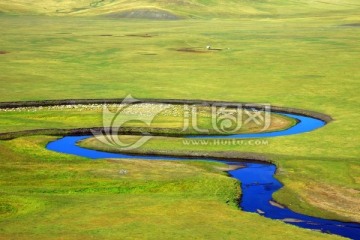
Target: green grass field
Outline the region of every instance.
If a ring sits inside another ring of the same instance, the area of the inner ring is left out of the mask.
[[[184,130],[184,115],[187,110],[181,105],[159,104],[140,104],[128,106],[124,104],[110,104],[106,105],[74,105],[43,107],[28,107],[5,109],[0,109],[0,134],[5,133],[37,129],[69,129],[80,128],[103,127],[103,119],[111,119],[116,112],[121,110],[121,117],[126,121],[123,127],[134,128],[141,128],[147,131],[152,132],[176,133],[182,135],[199,133],[191,125]],[[253,122],[247,123],[246,113],[242,110],[237,113],[241,118],[241,128],[234,133],[247,133],[263,131],[274,131],[288,128],[296,123],[295,121],[287,117],[282,116],[278,114],[271,114],[270,119],[271,123],[267,129],[263,130],[264,124],[258,125]],[[203,129],[209,129],[209,134],[220,134],[212,128],[212,116],[211,118],[212,108],[203,106],[205,107],[196,107],[197,121],[197,127]],[[110,112],[103,113],[106,109]],[[145,123],[150,121],[149,126]],[[263,111],[261,116],[265,117]]]
[[[216,239],[222,238],[235,239],[242,235],[246,239],[276,239],[280,237],[296,239],[306,238],[313,239],[329,239],[336,238],[263,218],[255,214],[244,213],[238,210],[236,204],[239,193],[239,183],[224,173],[227,168],[225,164],[193,161],[183,162],[124,160],[90,161],[86,159],[50,152],[44,149],[46,143],[55,137],[38,136],[17,139],[0,143],[1,178],[1,184],[1,239],[30,239],[34,238],[47,239],[69,238],[74,239],[93,238],[120,239],[158,239],[160,235],[165,239],[199,238]],[[118,174],[123,169],[127,170],[127,174]]]
[[[324,14],[333,15],[334,13],[351,11],[355,9],[359,9],[360,5],[357,0],[327,0],[319,1],[297,0],[288,1],[284,0],[271,0],[265,1],[259,0],[249,1],[219,0],[176,0],[172,1],[156,0],[143,0],[137,1],[115,0],[82,0],[78,1],[62,0],[48,0],[41,2],[34,2],[30,3],[25,0],[10,0],[0,4],[0,11],[13,14],[36,14],[56,16],[89,16],[106,15],[142,9],[151,9],[154,11],[162,10],[183,18],[232,18],[246,16],[258,16],[263,18],[277,16],[307,16],[310,14]],[[147,15],[140,15],[145,18]]]
[[[191,151],[228,151],[261,153],[273,160],[280,167],[277,176],[286,186],[274,196],[276,200],[292,209],[311,215],[360,222],[360,139],[358,121],[360,115],[358,111],[360,86],[360,28],[359,5],[356,0],[294,1],[170,1],[134,1],[127,4],[123,1],[48,1],[30,4],[25,1],[9,1],[0,3],[0,102],[47,99],[122,98],[130,94],[137,98],[196,99],[267,103],[279,106],[300,108],[330,114],[335,120],[323,128],[306,134],[268,139],[268,144],[254,146],[246,145],[220,145],[185,144],[180,138],[154,138],[142,147],[141,151],[165,151],[170,154]],[[238,183],[224,174],[228,166],[217,163],[191,161],[185,162],[114,160],[95,161],[51,152],[44,149],[47,142],[56,138],[48,136],[31,136],[0,142],[0,239],[57,239],[61,238],[156,239],[161,235],[165,239],[282,239],[329,239],[337,237],[302,229],[238,210],[235,202],[241,193]],[[98,109],[81,112],[69,109],[56,111],[44,109],[37,112],[0,112],[0,132],[46,128],[69,128],[101,125],[101,114]],[[109,14],[142,7],[163,9],[185,19],[175,21],[118,18],[98,15]],[[177,127],[180,120],[166,116],[158,119],[157,127]],[[222,51],[206,51],[207,44]],[[102,148],[89,141],[87,147]],[[118,174],[124,168],[129,174]]]

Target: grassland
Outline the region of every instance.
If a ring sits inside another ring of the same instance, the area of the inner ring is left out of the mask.
[[[42,107],[26,107],[18,108],[0,109],[0,133],[5,133],[30,130],[38,129],[42,130],[47,129],[67,129],[82,128],[105,127],[111,127],[106,119],[112,120],[117,113],[121,112],[121,120],[125,122],[121,127],[132,128],[139,128],[147,132],[157,133],[188,134],[196,134],[198,133],[191,124],[187,127],[185,121],[186,108],[181,105],[159,104],[138,104],[129,106],[124,104],[109,104],[107,105],[73,105]],[[276,114],[272,114],[270,118],[271,123],[268,128],[263,130],[264,124],[259,125],[253,122],[247,123],[247,115],[242,111],[235,110],[234,114],[241,120],[241,127],[233,133],[249,133],[263,131],[274,131],[288,128],[296,123],[293,119]],[[198,106],[195,109],[197,127],[201,129],[208,129],[210,134],[220,134],[212,128],[213,121],[211,115],[213,111],[211,107]],[[264,111],[260,115],[265,118]]]
[[[136,11],[142,9],[150,9],[154,11],[162,10],[174,15],[184,18],[229,18],[249,16],[256,16],[265,17],[297,15],[297,16],[323,13],[331,15],[335,12],[343,11],[347,11],[360,8],[360,4],[355,0],[327,0],[319,1],[297,0],[290,1],[282,0],[274,0],[264,1],[260,0],[250,1],[208,0],[177,0],[173,1],[157,0],[141,0],[137,1],[115,0],[82,0],[78,1],[62,0],[48,0],[40,2],[29,2],[25,0],[8,0],[10,1],[0,3],[0,11],[13,14],[36,14],[58,16],[84,16],[105,15],[130,11]],[[147,18],[146,14],[142,17]]]
[[[339,220],[359,222],[360,218],[359,214],[359,183],[360,169],[359,164],[356,158],[358,151],[358,147],[347,147],[348,155],[341,155],[341,149],[332,147],[329,149],[326,148],[333,140],[336,145],[336,138],[327,135],[323,136],[328,140],[317,144],[317,142],[320,137],[322,130],[319,130],[314,133],[308,133],[303,137],[298,136],[284,137],[273,139],[267,139],[256,144],[254,140],[244,140],[238,144],[232,144],[231,141],[221,141],[190,139],[156,137],[146,144],[132,153],[159,152],[164,155],[187,155],[188,151],[209,152],[225,152],[230,152],[234,155],[244,152],[262,153],[269,159],[273,160],[278,166],[279,170],[276,177],[285,184],[285,188],[276,193],[274,197],[279,202],[296,211],[310,215]],[[122,151],[114,147],[106,146],[94,139],[89,139],[82,142],[81,146],[89,148],[115,152]],[[136,142],[136,137],[126,136],[126,142]]]
[[[318,111],[331,115],[335,120],[325,127],[314,132],[294,136],[269,139],[269,144],[260,146],[240,145],[213,146],[197,144],[186,144],[180,139],[155,138],[143,146],[142,150],[160,150],[169,152],[204,151],[244,151],[264,154],[275,161],[279,168],[277,176],[286,186],[274,198],[293,209],[307,214],[345,220],[359,221],[360,162],[358,96],[360,75],[358,64],[360,60],[360,33],[357,1],[326,1],[334,4],[317,3],[308,9],[304,1],[280,1],[275,8],[272,2],[251,2],[268,14],[238,14],[242,18],[215,19],[225,16],[225,6],[206,4],[209,14],[199,15],[206,19],[197,19],[166,22],[162,21],[124,20],[96,17],[10,16],[2,13],[0,17],[0,101],[36,100],[74,98],[109,98],[124,97],[130,93],[135,97],[223,100],[246,102],[257,102]],[[76,238],[136,238],[140,237],[155,238],[161,234],[166,238],[212,238],[277,239],[332,238],[237,210],[234,201],[239,193],[238,184],[214,168],[220,165],[212,163],[101,161],[92,162],[84,159],[52,153],[43,149],[45,144],[54,137],[38,136],[0,142],[1,213],[0,239],[36,237],[46,239],[63,237]],[[0,125],[3,131],[28,128],[65,127],[79,126],[84,117],[84,124],[91,124],[99,119],[94,112],[82,117],[70,111],[61,115],[44,112],[42,121],[31,121],[26,113],[1,113]],[[20,0],[18,6],[1,3],[1,11],[53,14],[57,7],[42,11],[35,5],[25,5]],[[167,8],[183,16],[197,15],[203,11],[194,7],[193,13],[182,14],[183,9]],[[125,168],[131,174],[125,176],[117,175],[118,171]],[[205,51],[207,44],[222,51]],[[96,15],[96,12],[84,11],[78,15]],[[88,2],[80,1],[75,8]],[[197,51],[178,51],[185,48]]]
[[[295,239],[341,239],[336,237],[298,228],[276,221],[268,220],[254,214],[246,214],[237,209],[236,202],[239,195],[239,183],[229,177],[222,171],[228,168],[223,164],[197,161],[181,162],[126,160],[91,161],[77,157],[50,152],[44,149],[46,143],[55,137],[37,136],[1,142],[0,151],[1,172],[0,177],[1,186],[0,207],[1,220],[0,229],[0,239],[57,239],[61,238],[82,239],[86,238],[127,239],[156,239],[160,236],[164,239],[182,239],[186,238],[215,239],[224,238],[237,240],[240,235],[247,239],[277,239],[281,237]],[[262,235],[270,229],[271,234]],[[121,170],[126,170],[127,174],[121,174]]]
[[[357,63],[359,58],[358,27],[346,27],[341,25],[360,21],[358,16],[349,12],[346,16],[316,17],[285,19],[245,19],[241,21],[224,20],[159,22],[125,21],[82,18],[16,17],[1,17],[2,36],[0,42],[1,50],[9,53],[0,55],[1,72],[0,77],[6,86],[0,89],[0,101],[76,98],[104,98],[123,97],[130,93],[136,98],[169,98],[192,99],[227,100],[269,103],[285,106],[301,107],[333,114],[335,106],[345,105],[355,97],[350,94],[349,100],[342,99],[350,93],[360,90],[356,83],[359,76]],[[204,49],[209,44],[224,51],[212,51],[201,54],[175,51],[181,48],[195,48]],[[148,34],[154,37],[140,37],[135,34]]]

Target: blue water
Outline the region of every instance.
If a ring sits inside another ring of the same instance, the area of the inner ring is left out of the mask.
[[[325,125],[324,121],[318,119],[305,116],[297,115],[293,114],[277,113],[297,120],[297,124],[287,129],[279,131],[267,132],[262,133],[240,134],[231,135],[223,136],[216,135],[206,136],[207,139],[208,138],[234,138],[238,139],[255,138],[259,138],[274,137],[291,135],[298,134],[306,132],[309,132],[319,128]],[[199,136],[191,136],[191,138],[204,138],[205,136],[197,135]]]
[[[268,163],[257,163],[243,162],[245,167],[228,172],[232,177],[239,180],[242,184],[242,196],[240,206],[242,210],[249,212],[256,212],[265,217],[273,219],[283,220],[288,223],[304,228],[335,234],[354,239],[360,239],[360,224],[356,223],[348,223],[337,221],[323,219],[300,214],[275,204],[271,204],[273,193],[281,188],[282,184],[274,178],[276,166]],[[108,158],[124,158],[128,159],[135,158],[139,158],[139,156],[117,153],[112,153],[93,150],[83,148],[76,145],[78,141],[91,137],[92,136],[68,136],[47,144],[47,149],[58,152],[63,153],[76,155],[93,159]],[[312,131],[325,125],[324,121],[309,117],[291,114],[281,114],[295,119],[299,122],[294,126],[286,130],[266,133],[241,134],[226,136],[201,136],[205,138],[253,138],[276,137],[302,133]],[[162,156],[141,156],[140,159],[157,160],[184,160],[181,158]],[[227,164],[234,164],[231,161]],[[205,159],[209,161],[215,159]]]
[[[133,155],[117,153],[104,152],[100,151],[83,148],[75,144],[80,141],[93,136],[68,136],[49,143],[46,148],[53,151],[67,154],[71,154],[88,158],[92,159],[109,158],[125,158],[129,159],[138,158],[150,160],[152,159],[157,160],[166,160],[177,159],[175,158],[168,157],[150,156],[142,155],[141,157]]]
[[[321,231],[325,233],[330,233],[339,235],[353,239],[360,239],[360,223],[347,223],[313,217],[294,212],[287,208],[270,204],[270,200],[274,202],[272,198],[273,193],[280,189],[283,186],[274,176],[276,170],[276,166],[271,164],[255,163],[245,163],[245,168],[235,170],[228,173],[233,177],[241,181],[242,187],[242,198],[240,204],[241,209],[248,212],[256,212],[268,218],[282,220],[287,219],[294,222],[289,223],[304,228]]]

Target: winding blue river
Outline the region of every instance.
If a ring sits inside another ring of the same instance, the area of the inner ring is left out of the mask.
[[[276,170],[276,166],[268,163],[262,163],[242,162],[245,167],[235,170],[229,171],[230,175],[241,182],[242,188],[242,196],[240,204],[240,208],[245,211],[251,212],[255,212],[265,217],[279,220],[304,228],[339,235],[353,239],[360,239],[360,223],[348,223],[337,221],[318,218],[297,213],[276,203],[272,198],[273,193],[280,189],[283,185],[274,177]],[[125,159],[138,158],[152,160],[185,160],[181,158],[162,156],[137,156],[125,154],[104,152],[95,150],[87,149],[77,146],[77,142],[92,136],[68,136],[52,142],[47,145],[47,149],[57,152],[85,157],[93,159],[106,158],[127,158]],[[276,137],[303,133],[312,131],[325,125],[323,121],[310,117],[292,114],[278,113],[297,120],[297,124],[290,128],[285,130],[264,133],[244,134],[240,134],[225,136],[196,136],[196,138],[234,138],[239,139],[252,138]],[[239,164],[232,162],[226,162],[229,164]],[[216,160],[214,159],[203,159],[206,160]]]

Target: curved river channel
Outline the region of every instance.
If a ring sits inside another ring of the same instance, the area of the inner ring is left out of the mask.
[[[246,167],[235,170],[229,171],[230,176],[240,181],[242,186],[242,195],[239,207],[244,211],[251,212],[255,212],[265,217],[273,219],[281,220],[289,224],[292,224],[300,227],[328,233],[340,235],[352,239],[360,239],[360,223],[349,223],[312,217],[295,212],[276,203],[272,198],[273,193],[280,189],[282,185],[274,176],[276,169],[275,165],[268,163],[258,163],[242,161],[242,164]],[[164,156],[138,156],[116,153],[103,152],[84,148],[77,146],[77,142],[92,136],[67,136],[49,143],[46,148],[53,151],[85,157],[93,159],[106,158],[117,158],[159,160],[186,160],[183,158],[172,157]],[[310,117],[292,114],[278,113],[279,114],[290,117],[297,120],[297,124],[285,130],[265,133],[243,134],[224,136],[197,136],[194,138],[233,138],[238,139],[276,137],[297,134],[312,131],[325,125],[325,123],[321,120]],[[239,162],[225,162],[228,164],[239,164]],[[213,159],[203,159],[206,160],[215,160]]]

